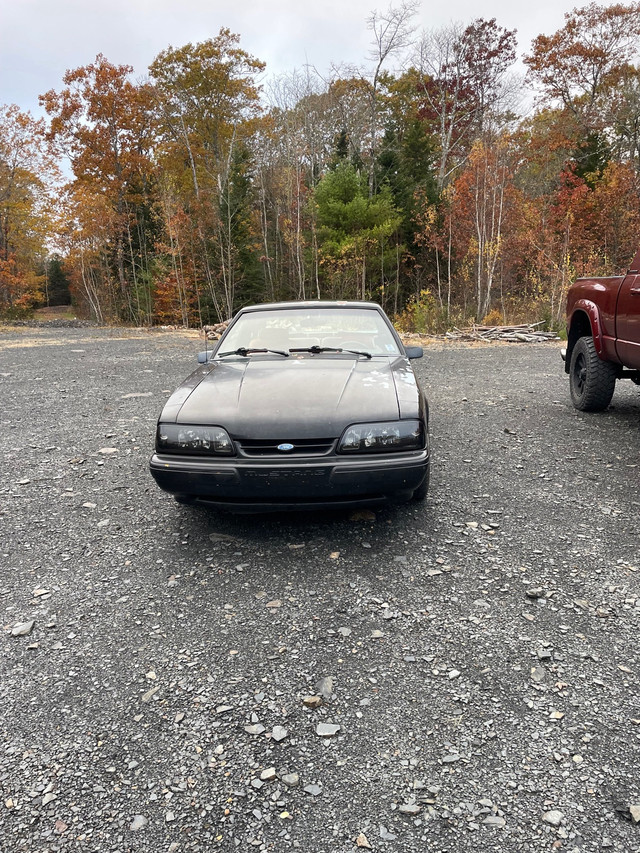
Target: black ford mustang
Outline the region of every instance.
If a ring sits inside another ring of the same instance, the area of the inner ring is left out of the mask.
[[[393,499],[422,500],[427,494],[429,477],[428,406],[408,359],[422,357],[421,347],[404,347],[383,310],[374,303],[317,301],[260,305],[241,309],[213,350],[198,354],[200,365],[169,398],[159,418],[151,472],[158,485],[184,503],[202,501],[229,510],[244,512],[289,509],[370,505]]]

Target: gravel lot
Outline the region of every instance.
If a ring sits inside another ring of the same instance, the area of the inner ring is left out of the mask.
[[[0,694],[0,848],[4,851],[287,851],[326,853],[371,849],[377,851],[640,851],[640,755],[639,389],[619,382],[611,410],[596,416],[572,409],[557,345],[432,346],[417,367],[431,402],[434,464],[428,502],[353,516],[347,513],[239,517],[179,505],[157,489],[147,470],[156,418],[169,392],[194,366],[199,339],[192,334],[86,329],[5,329],[0,331],[1,449],[0,518],[0,602],[3,612]],[[31,633],[12,637],[12,631],[33,620]]]

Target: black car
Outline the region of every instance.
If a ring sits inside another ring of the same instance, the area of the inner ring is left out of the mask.
[[[157,425],[156,449],[149,466],[158,485],[183,503],[202,501],[229,510],[252,511],[369,505],[390,500],[425,499],[429,481],[428,406],[408,359],[422,357],[421,347],[404,347],[388,318],[377,303],[325,301],[257,305],[240,310],[212,351],[198,354],[200,365],[168,399]]]

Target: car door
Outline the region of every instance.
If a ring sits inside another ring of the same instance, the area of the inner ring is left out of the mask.
[[[618,356],[624,365],[631,368],[640,369],[640,276],[635,270],[631,270],[622,283],[618,297],[616,316],[616,347]]]

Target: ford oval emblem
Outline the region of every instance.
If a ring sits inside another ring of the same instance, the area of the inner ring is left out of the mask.
[[[278,451],[286,452],[290,451],[294,449],[294,445],[289,443],[282,443],[277,446]]]

